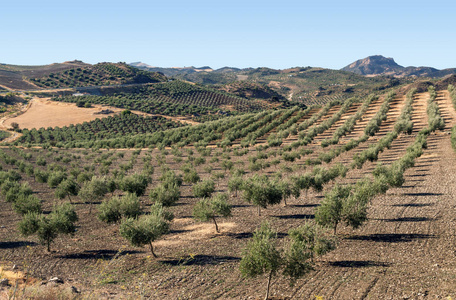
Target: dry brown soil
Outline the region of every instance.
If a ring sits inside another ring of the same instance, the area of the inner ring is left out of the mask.
[[[120,237],[117,225],[106,225],[89,212],[89,206],[73,198],[80,219],[77,233],[73,238],[58,237],[52,247],[55,251],[49,255],[34,237],[25,238],[18,235],[17,224],[20,218],[1,198],[0,223],[0,260],[19,265],[38,278],[61,277],[82,291],[84,297],[118,299],[138,299],[143,296],[149,299],[263,299],[266,279],[263,275],[253,280],[243,278],[238,270],[241,254],[256,227],[267,219],[279,233],[279,246],[284,243],[288,230],[314,217],[314,212],[323,197],[323,193],[309,192],[308,196],[288,200],[288,206],[277,205],[263,210],[259,217],[254,207],[239,196],[229,198],[233,208],[233,217],[219,220],[222,233],[216,234],[212,223],[198,223],[192,217],[192,209],[197,200],[193,197],[190,184],[184,184],[178,204],[172,208],[176,218],[171,228],[172,232],[154,244],[158,259],[153,259],[147,248],[132,247]],[[451,146],[449,131],[456,123],[456,113],[446,92],[438,92],[437,102],[445,121],[445,129],[429,136],[428,147],[413,167],[406,171],[404,185],[374,199],[369,207],[368,223],[356,230],[342,226],[338,229],[339,240],[337,249],[318,259],[314,270],[301,279],[292,288],[280,274],[272,280],[271,294],[274,299],[342,299],[452,299],[456,298],[456,156]],[[427,124],[426,110],[428,93],[416,95],[412,115],[415,126],[412,135],[401,135],[378,158],[385,164],[390,164],[404,154],[407,147],[413,143],[416,133]],[[358,153],[392,130],[394,123],[405,103],[405,97],[397,97],[392,101],[387,120],[382,123],[379,133],[358,147],[339,156],[332,163],[340,162],[349,165],[354,154]],[[311,169],[303,167],[307,157],[317,157],[319,152],[331,150],[333,146],[322,149],[318,143],[341,125],[341,121],[316,138],[316,142],[307,146],[316,152],[293,163],[280,163],[291,168],[296,166],[295,174],[301,174]],[[48,212],[55,201],[52,190],[24,175],[38,196],[44,200],[43,209]],[[345,178],[336,178],[337,183],[353,183],[372,172],[377,162],[366,162],[363,168],[350,170]],[[375,102],[355,128],[342,142],[361,136],[365,126],[380,108],[382,99]],[[221,158],[223,153],[218,149],[214,149],[204,165],[196,167],[203,180],[212,176],[205,168],[212,165],[214,172],[223,172],[220,162],[210,163],[211,158]],[[178,173],[188,157],[184,149],[183,162],[176,162],[172,154],[166,155],[166,164]],[[248,157],[257,155],[253,147],[248,155],[239,157],[232,155],[232,160],[248,171]],[[76,162],[82,167],[94,164],[89,152]],[[155,171],[151,187],[157,185],[161,172],[157,162],[153,160]],[[113,169],[130,159],[132,150],[124,150],[125,157],[111,165]],[[271,166],[261,172],[271,175],[280,171],[286,175],[280,166]],[[226,178],[218,181],[217,191],[227,191],[228,172]],[[149,189],[141,200],[145,210],[150,206]],[[76,150],[62,150],[58,153],[81,154]],[[143,151],[138,159],[140,171],[142,159],[149,152]],[[357,110],[351,109],[342,117],[343,121]],[[154,159],[160,153],[155,149],[150,153]],[[335,114],[336,108],[318,122]],[[32,152],[34,162],[37,156],[46,154]],[[334,182],[325,187],[326,192],[333,186]]]

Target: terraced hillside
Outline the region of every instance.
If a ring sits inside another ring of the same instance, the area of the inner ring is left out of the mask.
[[[456,155],[451,145],[456,143],[456,129],[449,133],[456,124],[456,94],[451,85],[448,90],[393,92],[339,101],[331,101],[322,106],[294,107],[243,114],[201,124],[148,133],[101,138],[106,129],[96,125],[82,138],[73,133],[71,142],[60,139],[54,148],[49,146],[49,139],[57,141],[53,130],[41,130],[42,141],[26,140],[37,147],[25,148],[22,140],[0,150],[0,200],[4,209],[0,210],[0,258],[5,266],[15,265],[35,278],[59,277],[82,292],[81,297],[110,298],[195,299],[258,299],[266,293],[268,273],[251,278],[241,275],[240,266],[244,264],[247,246],[257,239],[256,229],[266,220],[277,233],[274,245],[286,260],[294,234],[290,230],[305,224],[321,224],[329,229],[319,234],[330,239],[336,236],[337,242],[334,250],[310,260],[306,255],[299,256],[301,276],[292,287],[281,269],[272,275],[270,299],[415,299],[456,297],[456,262],[454,257],[456,190]],[[151,243],[150,247],[134,247],[124,238],[126,225],[135,220],[125,219],[106,225],[103,212],[111,199],[133,197],[126,192],[136,192],[142,219],[158,214],[156,202],[164,205],[175,215],[168,232]],[[31,192],[42,206],[34,210],[53,216],[54,204],[71,202],[78,219],[74,236],[60,235],[52,240],[50,254],[38,242],[37,235],[22,236],[19,229],[28,198]],[[206,222],[197,220],[195,207],[201,207],[202,190],[208,196],[226,193],[231,216],[223,219],[220,212]],[[263,202],[252,200],[256,186],[272,195]],[[98,198],[89,198],[84,191],[95,186],[107,186]],[[63,189],[71,183],[80,192]],[[100,137],[95,141],[87,141],[87,134]]]

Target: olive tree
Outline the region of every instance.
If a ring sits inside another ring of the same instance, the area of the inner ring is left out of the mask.
[[[326,194],[324,199],[321,204],[317,209],[315,215],[315,219],[318,224],[325,226],[331,226],[336,234],[338,225],[344,218],[343,211],[344,213],[344,205],[350,195],[350,192],[352,188],[351,186],[344,187],[339,185],[335,185],[335,186],[330,192]]]
[[[343,221],[347,225],[355,229],[361,226],[367,219],[367,213],[368,205],[371,199],[378,194],[385,193],[388,188],[388,180],[383,176],[381,176],[372,181],[371,179],[367,178],[360,180],[354,185],[344,186],[336,185],[331,191],[326,194],[324,199],[321,204],[317,209],[315,215],[315,219],[318,224],[325,226],[331,226],[336,234],[338,224]]]
[[[265,299],[267,300],[269,296],[270,285],[273,274],[274,276],[283,264],[283,259],[275,244],[276,236],[276,232],[271,229],[268,223],[263,223],[260,228],[255,231],[251,241],[247,245],[246,249],[244,249],[240,263],[240,271],[243,276],[253,278],[266,273],[268,274],[267,286]]]
[[[6,202],[10,202],[14,203],[18,198],[18,197],[22,195],[27,196],[32,194],[33,192],[30,186],[27,182],[20,184],[20,183],[16,181],[11,181],[8,177],[0,186],[0,193],[5,196],[5,198]]]
[[[19,230],[24,236],[28,236],[36,234],[38,236],[40,243],[47,246],[47,251],[50,252],[50,245],[55,238],[60,234],[68,234],[73,235],[75,231],[75,223],[78,219],[78,217],[72,206],[68,203],[54,207],[53,211],[49,215],[45,215],[34,212],[30,212],[24,215],[23,219],[19,223]]]
[[[58,199],[62,199],[68,196],[68,197],[71,203],[71,199],[70,195],[77,196],[80,189],[80,187],[78,184],[74,179],[75,178],[69,177],[71,178],[65,179],[57,186],[57,187],[55,191],[55,195]]]
[[[94,176],[90,181],[86,182],[80,190],[78,194],[81,199],[88,203],[92,204],[104,197],[107,192],[109,191],[107,181],[105,177],[98,177]],[[90,213],[92,209],[92,205],[90,207]]]
[[[66,180],[66,175],[64,172],[60,171],[54,171],[50,173],[47,180],[48,186],[51,188],[56,188],[65,178]]]
[[[231,205],[227,203],[228,198],[228,194],[222,193],[224,194],[218,194],[209,199],[203,199],[197,202],[193,210],[193,214],[195,218],[203,222],[205,222],[212,219],[215,225],[216,232],[220,232],[216,220],[216,216],[226,217],[231,216]]]
[[[109,224],[119,222],[123,218],[135,218],[141,214],[141,209],[139,199],[135,194],[131,193],[127,193],[123,196],[114,196],[109,200],[102,203],[98,208],[99,212],[98,217],[100,220]]]
[[[281,269],[283,275],[289,278],[291,286],[297,279],[301,278],[311,270],[313,270],[314,258],[335,249],[335,240],[333,236],[329,236],[326,229],[314,223],[309,222],[298,228],[289,230],[289,240],[283,250],[277,249],[276,244],[277,233],[272,229],[268,223],[263,223],[260,228],[255,231],[252,239],[244,250],[240,264],[240,270],[242,275],[246,277],[256,277],[263,274],[268,274],[266,293],[265,299],[268,299],[272,276],[277,274]]]
[[[213,181],[211,180],[204,180],[193,185],[192,190],[195,197],[200,198],[206,198],[211,196],[215,189],[215,185]]]
[[[244,182],[243,187],[243,197],[247,202],[252,203],[258,207],[258,215],[261,216],[260,208],[267,208],[267,206],[277,204],[281,202],[282,198],[282,192],[279,187],[277,183],[269,180],[266,176],[261,176],[255,175],[250,178]]]
[[[183,181],[189,183],[195,183],[199,181],[200,179],[200,177],[194,168],[187,170],[184,172]]]
[[[180,196],[180,191],[179,187],[176,183],[166,184],[162,184],[164,183],[157,185],[156,187],[152,189],[149,196],[151,200],[152,201],[156,203],[160,203],[164,206],[171,206],[173,205],[179,200]]]
[[[120,234],[134,246],[140,247],[149,244],[152,255],[157,258],[152,243],[163,235],[169,232],[170,221],[174,218],[172,214],[163,208],[161,204],[157,203],[151,206],[151,213],[148,215],[144,215],[138,218],[128,218],[123,220],[120,226]]]
[[[228,190],[231,192],[235,192],[235,197],[237,197],[237,192],[242,189],[242,187],[244,180],[241,176],[233,175],[235,176],[231,176],[228,182]]]
[[[308,190],[312,187],[313,181],[313,177],[310,172],[305,174],[300,176],[295,176],[291,178],[292,181],[294,185],[294,189],[301,191],[301,190],[305,190],[306,192],[306,197],[307,199]]]
[[[293,197],[298,198],[300,195],[300,189],[294,184],[286,180],[282,180],[278,182],[278,187],[281,192],[283,201],[284,201],[284,206],[287,206],[287,202],[285,201],[291,196],[295,196]]]
[[[33,195],[19,194],[15,202],[13,202],[13,208],[18,214],[23,215],[33,212],[34,213],[41,213],[42,210],[41,205],[41,200],[35,196]]]
[[[126,176],[119,181],[119,188],[123,191],[127,192],[134,193],[138,196],[143,196],[147,187],[150,182],[150,177],[144,174],[131,174],[133,175]]]

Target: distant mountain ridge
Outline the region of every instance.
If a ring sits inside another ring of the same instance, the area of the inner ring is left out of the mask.
[[[355,73],[360,75],[369,76],[386,75],[398,77],[406,77],[410,76],[419,77],[444,77],[444,76],[456,73],[456,68],[450,68],[441,70],[430,67],[412,67],[414,66],[404,67],[396,63],[393,58],[388,58],[381,55],[374,55],[356,61],[341,69],[341,70]]]

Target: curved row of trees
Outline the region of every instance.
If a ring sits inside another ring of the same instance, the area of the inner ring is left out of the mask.
[[[100,119],[96,119],[92,121],[79,124],[61,127],[33,129],[22,129],[22,135],[18,142],[21,143],[43,143],[50,142],[55,143],[60,142],[64,144],[68,142],[87,141],[94,141],[102,139],[121,137],[128,135],[132,135],[150,133],[183,126],[183,124],[169,120],[165,118],[156,116],[150,117],[145,117],[134,114],[128,111],[124,111],[123,113]]]

